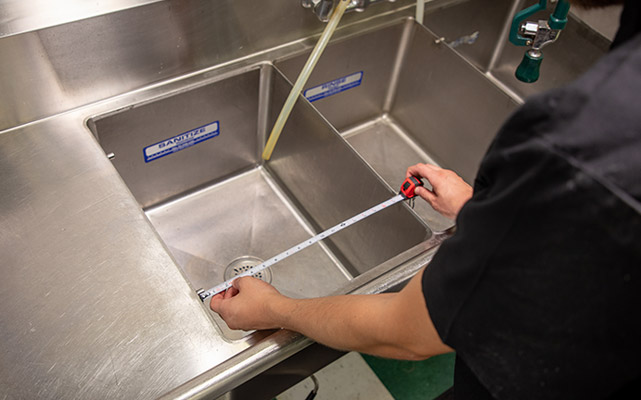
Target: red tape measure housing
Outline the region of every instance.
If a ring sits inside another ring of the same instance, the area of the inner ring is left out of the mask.
[[[415,197],[415,189],[419,186],[423,186],[423,181],[419,178],[414,176],[410,176],[402,183],[400,193],[404,195],[407,199]]]

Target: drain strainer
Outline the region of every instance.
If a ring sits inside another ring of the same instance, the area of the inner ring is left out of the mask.
[[[233,260],[226,268],[224,272],[224,280],[226,281],[233,278],[255,266],[260,264],[264,261],[254,256],[243,256]],[[270,268],[266,268],[252,275],[254,277],[262,280],[270,284],[272,280],[272,274]]]

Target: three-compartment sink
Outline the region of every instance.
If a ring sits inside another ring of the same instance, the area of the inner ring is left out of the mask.
[[[285,78],[269,64],[260,64],[236,73],[92,119],[87,123],[173,256],[194,289],[211,287],[236,274],[390,197],[394,194],[348,144],[309,103],[301,101],[295,107],[270,161],[262,162],[260,155],[267,131],[272,125],[291,87]],[[432,232],[406,205],[397,205],[342,231],[318,244],[277,263],[268,272],[271,283],[283,293],[296,298],[328,295],[353,278],[425,240]],[[230,330],[213,311],[212,316],[226,338],[233,340],[247,336],[247,332]],[[398,175],[399,184],[405,177]]]
[[[284,57],[269,58],[207,72],[157,90],[147,100],[89,119],[87,124],[194,290],[210,287],[394,195],[405,176],[406,167],[417,162],[433,162],[456,171],[471,183],[480,161],[496,131],[518,104],[466,61],[411,18],[370,31],[343,35],[328,46],[306,87],[293,110],[270,161],[264,162],[260,157],[266,138],[307,55],[297,50]],[[262,276],[289,297],[310,297],[355,291],[371,293],[396,288],[410,277],[404,270],[416,271],[432,256],[434,247],[448,236],[454,222],[443,218],[419,200],[413,210],[405,203],[386,209],[276,264]],[[208,312],[224,339],[246,350],[207,373],[226,370],[250,357],[256,364],[256,344],[269,333],[233,331],[213,312]],[[270,375],[270,385],[279,391],[296,381],[287,368],[280,374],[277,363]],[[265,396],[259,375],[238,390]],[[174,391],[179,394],[201,384],[199,377]],[[214,393],[232,388],[222,381],[205,390]],[[314,370],[300,371],[302,377]]]
[[[89,119],[89,127],[194,289],[208,288],[394,195],[404,178],[406,167],[418,162],[433,162],[454,170],[471,183],[486,148],[499,127],[517,103],[487,80],[485,76],[413,20],[403,20],[375,30],[338,39],[329,45],[306,86],[304,93],[294,108],[270,161],[264,162],[260,157],[266,138],[307,55],[301,53],[216,74],[144,102]],[[340,291],[347,283],[391,259],[424,245],[435,233],[451,228],[453,222],[442,217],[420,200],[413,211],[404,203],[375,215],[271,267],[262,276],[287,296],[314,297]],[[214,312],[209,313],[226,339],[254,341],[248,332],[230,330]]]

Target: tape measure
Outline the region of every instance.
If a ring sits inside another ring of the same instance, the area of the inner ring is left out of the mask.
[[[214,295],[222,292],[232,287],[232,282],[240,277],[251,276],[300,251],[324,239],[345,228],[401,201],[415,198],[415,188],[423,185],[422,179],[410,175],[402,184],[399,194],[348,219],[324,231],[319,234],[300,243],[290,248],[270,259],[250,268],[244,272],[206,291],[202,289],[197,291],[199,297],[203,302],[208,298]]]

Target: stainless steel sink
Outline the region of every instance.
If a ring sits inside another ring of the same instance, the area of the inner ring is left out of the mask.
[[[394,193],[351,148],[348,144],[308,102],[300,101],[294,109],[270,161],[262,162],[260,155],[267,131],[273,124],[290,89],[288,81],[270,64],[260,64],[139,104],[90,119],[88,125],[194,289],[211,287],[339,222],[391,197]],[[323,296],[335,291],[355,277],[431,237],[431,230],[405,205],[398,205],[369,218],[273,266],[261,275],[286,295],[296,297]],[[212,311],[212,317],[228,340],[240,340],[251,332],[233,331]],[[399,172],[394,185],[399,186],[405,175]],[[253,342],[263,336],[245,339]]]
[[[471,183],[482,156],[499,126],[517,103],[487,80],[485,76],[451,49],[441,44],[428,29],[407,18],[370,31],[346,32],[329,45],[304,91],[308,101],[301,97],[294,108],[270,161],[264,163],[260,156],[268,134],[307,55],[300,51],[253,63],[245,61],[158,89],[155,96],[88,119],[88,126],[194,290],[208,288],[396,194],[408,166],[417,162],[432,162],[455,170]],[[397,289],[430,260],[439,244],[450,235],[453,224],[419,201],[414,210],[404,203],[381,212],[277,264],[261,276],[285,294],[294,297],[311,297],[337,293],[372,293]],[[213,311],[208,313],[224,340],[245,351],[166,395],[170,397],[197,387],[208,393],[221,393],[239,385],[240,377],[228,380],[226,371],[251,363],[253,369],[273,366],[267,373],[274,391],[298,380],[288,372],[293,366],[301,377],[321,366],[318,362],[298,372],[301,363],[282,359],[294,349],[310,345],[304,338],[285,333],[231,331]],[[261,374],[238,388],[233,393],[261,392]],[[311,346],[307,352],[318,360],[334,356]]]
[[[303,91],[313,104],[343,135],[367,162],[393,187],[408,166],[420,162],[431,162],[456,171],[468,181],[472,183],[482,157],[501,124],[518,104],[492,83],[479,71],[444,44],[427,29],[411,20],[404,20],[380,29],[336,41],[328,46]],[[423,202],[418,202],[416,210],[434,231],[440,231],[452,226],[453,222],[442,217]],[[305,62],[307,54],[277,60],[276,65],[289,79],[294,80]]]

